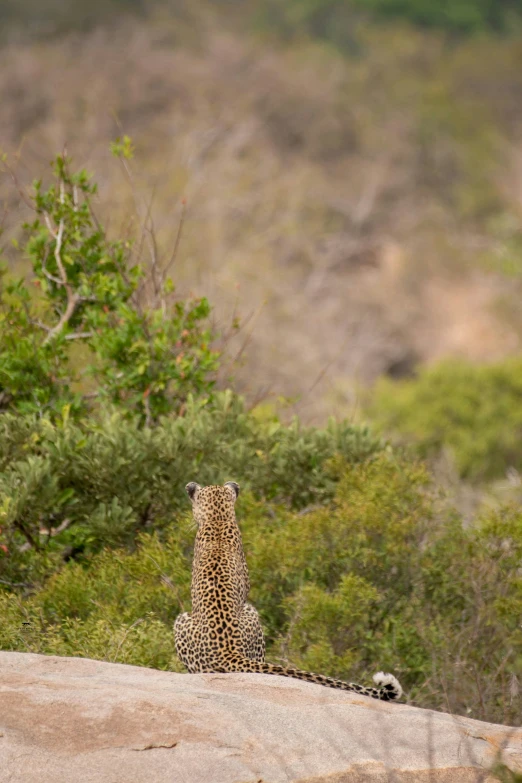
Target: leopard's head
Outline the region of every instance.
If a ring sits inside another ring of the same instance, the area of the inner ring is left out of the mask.
[[[234,506],[240,490],[239,486],[236,482],[230,481],[221,486],[213,485],[202,487],[195,482],[191,482],[186,485],[186,490],[192,504],[194,519],[200,529],[205,525],[212,525],[235,520]]]

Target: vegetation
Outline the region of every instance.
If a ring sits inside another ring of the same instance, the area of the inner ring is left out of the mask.
[[[93,212],[91,200],[96,191],[84,171],[71,175],[65,156],[58,156],[53,169],[55,182],[45,192],[40,182],[35,183],[31,203],[37,218],[24,226],[28,236],[24,250],[31,263],[36,293],[32,293],[25,279],[7,280],[0,289],[0,405],[2,409],[38,414],[80,411],[86,405],[86,397],[72,387],[91,375],[96,383],[88,398],[116,400],[130,411],[138,412],[149,423],[166,411],[179,410],[189,393],[206,394],[212,387],[211,373],[217,368],[216,352],[209,347],[210,332],[201,328],[201,322],[210,314],[206,299],[185,302],[173,299],[174,287],[167,268],[160,270],[153,250],[150,283],[153,289],[146,302],[145,269],[138,263],[132,263],[132,242],[110,242]],[[83,348],[84,368],[76,373],[70,347],[73,342]],[[116,147],[117,154],[131,156],[130,141]]]
[[[143,12],[146,4],[144,0],[42,0],[4,0],[0,6],[0,24],[3,29],[3,33],[9,32],[10,27],[21,29],[25,35],[31,35],[37,37],[44,36],[50,33],[63,33],[72,29],[92,27],[112,20],[124,14]]]
[[[238,507],[253,587],[250,597],[261,612],[269,643],[268,658],[346,678],[368,680],[377,667],[394,671],[404,684],[410,702],[492,721],[516,723],[521,710],[519,684],[522,675],[521,586],[518,570],[522,553],[522,518],[519,508],[486,513],[473,528],[463,528],[460,518],[439,506],[424,468],[382,453],[348,467],[342,458],[335,459],[328,470],[339,479],[334,500],[294,513],[288,505],[258,499],[250,490],[241,495]],[[189,608],[191,551],[194,533],[186,510],[173,510],[168,526],[139,534],[136,547],[105,550],[58,567],[53,575],[23,595],[8,591],[0,597],[0,608],[4,621],[0,636],[1,648],[67,655],[77,655],[182,671],[173,647],[172,622],[180,610]],[[86,529],[99,531],[99,512],[86,519]]]
[[[416,444],[421,455],[425,457],[437,455],[443,449],[450,450],[460,476],[478,483],[504,477],[509,470],[522,471],[522,360],[517,357],[490,365],[475,365],[461,361],[447,361],[420,371],[417,378],[398,382],[383,378],[377,385],[368,410],[373,420],[403,441]]]
[[[54,568],[72,544],[76,551],[96,552],[104,545],[125,544],[132,547],[137,533],[145,529],[165,529],[186,505],[184,486],[191,477],[205,484],[234,478],[263,498],[277,498],[295,508],[327,500],[334,492],[336,481],[327,468],[328,460],[338,453],[350,462],[360,461],[379,449],[379,443],[366,429],[332,421],[326,430],[303,429],[297,421],[286,427],[275,421],[264,422],[245,410],[243,402],[231,392],[217,394],[213,400],[188,398],[183,415],[164,417],[156,427],[141,427],[139,416],[125,420],[119,412],[109,410],[75,424],[67,416],[53,424],[49,419],[5,414],[1,417],[0,540],[7,556],[0,562],[4,573],[12,582],[31,581],[50,556],[49,568]],[[69,529],[54,537],[65,526]]]
[[[31,263],[31,277],[5,283],[0,303],[3,327],[0,354],[3,411],[0,420],[0,636],[2,649],[85,656],[181,671],[173,646],[172,621],[190,602],[191,554],[194,534],[183,487],[189,478],[210,484],[234,478],[243,488],[238,507],[251,574],[253,599],[263,618],[271,659],[346,678],[368,680],[376,666],[396,672],[414,703],[495,721],[514,722],[520,712],[522,656],[520,561],[522,554],[522,515],[517,507],[502,507],[480,513],[471,528],[439,498],[425,467],[391,449],[364,427],[331,420],[324,429],[302,427],[298,419],[284,425],[266,404],[250,410],[234,391],[214,391],[209,374],[219,364],[203,321],[209,305],[170,299],[174,289],[154,259],[146,269],[137,262],[131,241],[110,241],[91,209],[96,189],[83,172],[71,174],[65,157],[56,158],[53,183],[46,189],[36,182],[32,203],[37,218],[27,224],[24,251]],[[520,397],[520,365],[512,361],[495,370],[482,367],[479,383],[465,365],[444,365],[398,387],[410,394],[396,409],[440,423],[442,400],[459,436],[453,442],[480,477],[492,470],[512,442],[498,436],[500,425],[512,434],[515,420],[504,420]],[[389,385],[377,395],[377,411],[395,410]],[[127,138],[112,148],[117,155],[130,158],[132,146]],[[427,438],[433,449],[451,440]],[[81,367],[71,347],[85,351]],[[484,446],[471,436],[478,428],[484,435]],[[188,374],[178,375],[179,356]],[[406,433],[408,419],[397,424]]]
[[[0,94],[5,116],[0,143],[8,152],[0,181],[6,262],[0,297],[0,648],[98,658],[182,671],[173,647],[172,622],[188,605],[193,531],[183,485],[237,480],[243,489],[237,505],[251,574],[252,599],[261,611],[271,659],[367,682],[378,666],[397,673],[412,703],[495,721],[518,723],[522,704],[521,588],[522,520],[519,507],[497,503],[489,484],[506,476],[520,480],[521,360],[501,358],[521,344],[520,130],[519,3],[460,2],[258,1],[243,4],[193,3],[189,13],[205,15],[205,25],[182,24],[184,3],[154,10],[145,26],[122,20],[116,29],[29,45],[17,42],[0,50]],[[142,14],[148,3],[87,4],[39,3],[32,33],[89,26],[131,6]],[[450,452],[462,482],[472,482],[478,500],[464,518],[443,497],[419,458],[431,458]],[[385,373],[365,414],[398,444],[391,447],[366,426],[354,425],[354,376],[366,383]],[[63,154],[55,159],[51,175],[40,165],[64,139],[96,171],[100,189]],[[275,389],[295,401],[301,417],[284,420],[257,398]],[[0,9],[14,25],[34,0],[19,0]],[[112,147],[125,181],[106,161],[116,122],[121,137]],[[132,169],[133,147],[124,131],[138,138],[142,173]],[[237,325],[256,310],[257,328],[245,337]],[[244,34],[245,24],[264,30],[263,44]],[[454,353],[470,359],[433,364],[433,358]],[[232,313],[229,345],[219,336]],[[28,196],[27,170],[40,177]],[[320,383],[329,371],[329,393]]]
[[[231,338],[232,353],[241,355],[236,387],[251,398],[270,391],[297,400],[296,410],[309,422],[320,424],[330,415],[354,416],[355,380],[371,384],[380,374],[405,372],[417,363],[457,353],[481,362],[515,351],[522,335],[519,131],[522,81],[517,37],[477,36],[445,42],[439,34],[402,25],[362,25],[346,28],[357,40],[346,56],[307,35],[283,43],[270,35],[260,40],[228,27],[224,13],[216,24],[183,24],[167,14],[143,23],[121,20],[113,30],[0,47],[0,94],[5,116],[0,143],[24,188],[35,175],[49,187],[48,161],[64,141],[78,162],[97,172],[99,191],[93,201],[110,240],[126,240],[126,226],[138,200],[143,222],[152,203],[158,254],[168,260],[176,239],[184,196],[186,201],[182,240],[174,264],[177,293],[188,301],[190,292],[214,301],[213,321],[220,326],[238,316],[249,328]],[[19,224],[35,218],[6,175],[0,177],[0,223],[4,223],[5,258],[18,275],[22,258],[10,240],[24,243]],[[137,163],[125,160],[133,172],[108,163],[107,147],[115,135],[135,137]],[[40,90],[34,91],[35,74],[42,74]]]
[[[244,3],[215,0],[215,4],[221,13],[242,11],[247,21],[254,25],[260,21],[287,33],[301,30],[336,43],[346,44],[346,29],[355,24],[363,13],[365,19],[403,20],[415,25],[438,28],[451,33],[469,34],[485,30],[506,32],[515,27],[522,14],[521,0],[445,0],[438,2],[427,0],[250,0],[242,10]],[[31,20],[31,26],[38,35],[50,30],[58,32],[73,28],[92,26],[123,14],[151,12],[160,7],[179,15],[187,12],[188,4],[177,0],[85,0],[38,0],[4,0],[0,10],[0,20],[5,24]]]
[[[384,447],[367,429],[331,421],[323,431],[302,427],[297,419],[284,427],[268,407],[248,412],[242,399],[230,391],[214,393],[212,376],[220,356],[210,345],[211,335],[202,322],[210,310],[206,301],[173,299],[174,288],[165,268],[160,269],[155,254],[147,271],[131,256],[132,242],[110,241],[92,212],[91,198],[97,192],[84,173],[70,174],[64,157],[58,157],[54,166],[55,183],[45,192],[37,181],[32,202],[38,218],[25,226],[28,236],[25,248],[34,278],[7,282],[0,294],[0,389],[3,409],[0,424],[1,501],[0,520],[5,574],[15,582],[41,577],[40,567],[53,569],[69,548],[90,555],[108,544],[133,546],[136,534],[147,528],[164,529],[179,510],[187,477],[197,473],[200,481],[212,482],[233,475],[258,495],[270,499],[277,498],[297,508],[332,498],[337,480],[326,467],[336,454],[350,462],[361,461]],[[115,146],[116,155],[130,156],[129,139]]]
[[[344,48],[352,48],[356,38],[353,31],[362,20],[373,19],[383,21],[398,20],[427,28],[436,28],[450,34],[469,34],[487,30],[506,32],[518,26],[522,15],[522,5],[519,0],[460,0],[437,2],[433,0],[348,0],[292,0],[285,2],[278,0],[265,0],[259,4],[258,14],[262,14],[267,24],[278,26],[288,34],[305,31],[310,35],[324,39]]]

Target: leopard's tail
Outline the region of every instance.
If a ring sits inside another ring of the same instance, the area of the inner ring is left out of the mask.
[[[377,687],[367,687],[354,683],[344,681],[294,668],[237,657],[238,661],[229,661],[235,667],[227,670],[257,673],[261,673],[285,676],[307,681],[338,689],[351,691],[385,701],[399,699],[403,692],[400,683],[392,674],[380,672],[374,675],[373,679]]]

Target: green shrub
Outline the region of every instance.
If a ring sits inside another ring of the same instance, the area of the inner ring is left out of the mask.
[[[367,681],[377,669],[393,671],[401,680],[412,703],[499,722],[516,722],[522,707],[519,685],[522,677],[522,585],[519,571],[522,552],[522,513],[518,507],[488,512],[477,520],[476,527],[464,527],[457,514],[441,506],[424,468],[384,453],[343,471],[333,504],[301,515],[277,510],[262,521],[249,513],[242,523],[252,585],[251,598],[261,612],[270,643],[270,657],[349,679]]]
[[[373,397],[367,410],[370,418],[386,432],[396,434],[401,440],[416,444],[422,456],[435,455],[444,447],[452,451],[460,476],[474,481],[489,480],[504,476],[508,468],[522,469],[522,358],[513,358],[494,365],[473,365],[464,361],[447,361],[421,371],[417,379],[396,382],[384,379],[377,383]]]
[[[120,551],[102,553],[93,558],[87,569],[71,561],[60,573],[53,576],[37,594],[23,600],[13,594],[4,594],[0,600],[5,621],[0,629],[0,648],[21,650],[68,656],[88,657],[165,669],[182,670],[175,656],[171,621],[189,597],[190,573],[186,556],[179,550],[186,524],[181,532],[176,527],[161,545],[154,535],[145,536],[141,547],[133,554]],[[167,588],[161,578],[170,580]]]
[[[180,510],[186,510],[185,483],[196,478],[202,485],[233,479],[260,497],[279,500],[296,509],[332,498],[338,478],[334,470],[328,469],[328,461],[337,454],[355,464],[383,447],[367,429],[331,421],[326,429],[303,428],[297,420],[286,426],[277,421],[264,421],[246,410],[243,401],[231,392],[217,393],[212,400],[188,398],[183,416],[161,418],[159,426],[142,428],[139,415],[132,419],[115,411],[76,422],[70,419],[22,418],[17,413],[0,416],[0,542],[9,552],[0,552],[0,576],[16,582],[33,580],[33,574],[49,571],[69,550],[93,552],[104,546],[132,545],[138,532],[165,529]]]
[[[518,721],[522,704],[517,684],[522,677],[522,585],[519,572],[522,553],[522,513],[516,508],[487,513],[474,528],[464,527],[457,515],[439,506],[424,468],[382,453],[366,461],[347,466],[337,459],[331,468],[340,478],[334,500],[324,506],[295,512],[285,506],[257,500],[251,492],[241,493],[237,507],[252,584],[251,599],[261,613],[268,641],[267,660],[288,662],[328,674],[366,683],[378,669],[393,671],[400,679],[411,703],[507,724]],[[0,648],[82,656],[183,671],[173,648],[172,624],[178,613],[190,607],[191,551],[195,532],[190,523],[185,498],[183,510],[175,512],[163,533],[141,533],[135,551],[111,550],[86,557],[81,564],[71,561],[25,597],[9,592],[0,593]]]

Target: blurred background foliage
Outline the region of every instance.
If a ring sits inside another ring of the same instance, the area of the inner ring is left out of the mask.
[[[518,726],[522,709],[521,563],[522,505],[522,2],[482,0],[248,0],[104,1],[0,0],[0,219],[3,266],[0,302],[0,648],[80,656],[183,671],[173,649],[172,620],[190,605],[190,565],[194,535],[183,485],[238,480],[243,490],[237,505],[256,603],[266,630],[270,659],[366,682],[378,668],[397,673],[411,703]]]
[[[481,362],[497,361],[518,351],[522,332],[522,235],[520,226],[522,167],[520,140],[522,93],[521,43],[516,25],[503,33],[490,31],[456,36],[399,18],[384,23],[356,14],[353,22],[333,26],[351,39],[349,48],[341,48],[292,21],[290,37],[263,22],[255,6],[203,1],[148,7],[140,17],[120,10],[110,21],[100,17],[95,25],[27,39],[23,30],[3,25],[7,37],[0,49],[0,98],[3,108],[0,143],[23,189],[36,177],[45,189],[51,182],[48,162],[66,145],[78,168],[94,172],[99,186],[94,202],[110,241],[135,240],[146,215],[152,216],[158,255],[168,257],[174,248],[185,197],[183,236],[175,262],[175,285],[180,294],[206,298],[214,305],[213,322],[220,327],[239,317],[245,328],[229,335],[229,353],[241,359],[235,369],[236,389],[251,399],[283,395],[295,401],[293,412],[318,425],[329,415],[354,416],[359,408],[359,386],[373,383],[380,376],[400,377],[450,354]],[[10,269],[28,270],[11,240],[24,241],[19,228],[28,217],[26,205],[6,172],[0,179],[4,253]],[[134,139],[135,157],[121,166],[110,165],[109,143],[126,135]]]
[[[246,0],[216,0],[221,13],[238,12],[253,24],[262,22],[289,35],[303,29],[310,34],[337,43],[347,42],[341,31],[363,14],[366,18],[378,20],[402,19],[414,24],[430,28],[436,28],[453,33],[471,33],[487,30],[506,32],[516,28],[522,16],[522,3],[518,0],[446,0],[436,3],[431,0]],[[94,26],[125,13],[145,14],[162,6],[170,13],[186,11],[189,4],[184,0],[68,0],[1,0],[0,19],[5,23],[18,24],[36,35]]]
[[[450,359],[422,370],[417,379],[392,382],[388,379],[382,379],[377,383],[368,411],[369,416],[385,430],[395,432],[400,440],[415,444],[423,457],[436,456],[445,448],[451,453],[460,477],[483,483],[510,475],[515,478],[522,469],[522,450],[519,445],[522,429],[522,361],[518,356],[490,366],[475,365]]]

